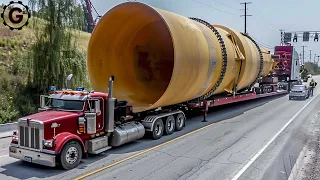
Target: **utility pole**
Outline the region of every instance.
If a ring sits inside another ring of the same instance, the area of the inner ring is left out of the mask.
[[[308,50],[310,51],[310,63],[311,61],[312,63],[311,58],[312,54],[311,56],[312,50]]]
[[[299,55],[300,62],[303,66],[303,62],[302,55],[300,52]]]
[[[302,57],[302,63],[304,66],[304,57],[305,59],[304,52],[305,52],[304,48],[308,46],[302,46],[303,50],[302,54],[303,52]]]
[[[316,63],[316,56],[318,55],[314,54],[314,63]]]
[[[241,3],[239,4],[244,4],[245,9],[244,7],[245,14],[240,16],[240,17],[244,16],[245,17],[244,20],[245,18],[244,25],[244,33],[247,34],[247,16],[251,16],[253,15],[248,15],[247,12],[247,4],[251,4],[251,2],[243,2],[245,3]]]
[[[284,29],[280,29],[281,35],[281,41],[280,45],[283,46],[284,46]]]
[[[318,57],[317,64],[318,66],[320,56],[318,54],[317,59]]]

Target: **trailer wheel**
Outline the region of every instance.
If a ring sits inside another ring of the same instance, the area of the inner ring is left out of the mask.
[[[175,121],[174,116],[170,115],[171,116],[168,116],[165,122],[164,132],[166,135],[170,135],[174,132],[175,128],[175,123],[176,125]]]
[[[75,141],[70,141],[72,142],[69,142],[64,146],[62,151],[61,152],[60,157],[60,161],[62,168],[68,170],[68,169],[72,169],[74,168],[79,164],[82,157],[82,149],[79,143]]]
[[[183,114],[181,113],[179,113],[176,118],[176,122],[175,120],[176,126],[176,130],[179,131],[183,129],[185,122],[185,118]]]
[[[151,135],[153,136],[151,138],[155,140],[160,139],[162,137],[164,130],[164,125],[162,119],[157,119],[155,123],[154,124]]]

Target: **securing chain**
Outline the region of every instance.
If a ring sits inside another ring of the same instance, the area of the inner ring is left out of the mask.
[[[215,91],[220,85],[222,82],[223,78],[224,78],[227,67],[227,54],[225,44],[220,34],[215,27],[214,27],[209,23],[205,21],[198,18],[194,18],[190,17],[190,19],[200,23],[206,26],[210,29],[211,29],[218,39],[218,41],[220,45],[221,48],[223,61],[222,62],[222,70],[221,72],[218,80],[214,86],[209,92],[202,96],[195,99],[194,100],[202,101],[203,100],[207,99],[212,96]]]
[[[261,50],[259,46],[252,37],[251,38],[248,34],[244,33],[240,33],[249,39],[254,43],[258,50],[260,57],[260,67],[257,78],[256,79],[248,88],[249,89],[251,89],[258,81],[261,75],[263,68],[264,61],[263,60],[263,56]]]

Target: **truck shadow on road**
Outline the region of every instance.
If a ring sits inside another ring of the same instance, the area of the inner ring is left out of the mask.
[[[227,120],[233,117],[238,116],[245,112],[263,105],[268,103],[274,100],[283,101],[283,97],[288,95],[277,95],[279,96],[267,97],[263,98],[254,100],[250,100],[245,102],[241,102],[223,106],[211,108],[208,113],[207,122],[200,122],[204,119],[201,115],[197,114],[193,114],[188,117],[186,121],[186,126],[182,131],[178,131],[169,136],[164,136],[160,139],[156,140],[145,138],[114,148],[98,155],[90,155],[89,158],[82,160],[78,167],[72,170],[66,171],[58,167],[54,168],[33,164],[21,161],[17,161],[10,164],[5,165],[0,168],[5,169],[1,173],[9,177],[12,177],[20,179],[37,178],[48,178],[53,177],[58,175],[63,177],[68,176],[75,176],[75,174],[84,173],[90,171],[85,168],[93,166],[97,169],[107,164],[111,164],[115,162],[125,158],[139,151],[143,151],[188,133],[205,126],[213,123],[217,123],[221,121],[225,121],[225,123],[236,123]]]

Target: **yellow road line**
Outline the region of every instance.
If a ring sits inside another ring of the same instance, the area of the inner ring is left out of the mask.
[[[216,123],[212,123],[212,124],[207,125],[201,128],[190,132],[186,134],[176,138],[163,143],[148,149],[141,152],[128,157],[119,161],[113,163],[101,168],[91,172],[83,175],[75,179],[75,180],[79,180],[87,177],[97,173],[114,166],[122,163],[129,160],[146,153],[155,149],[163,146],[170,143],[180,139],[187,136],[195,133],[199,131],[207,128],[215,124]]]

